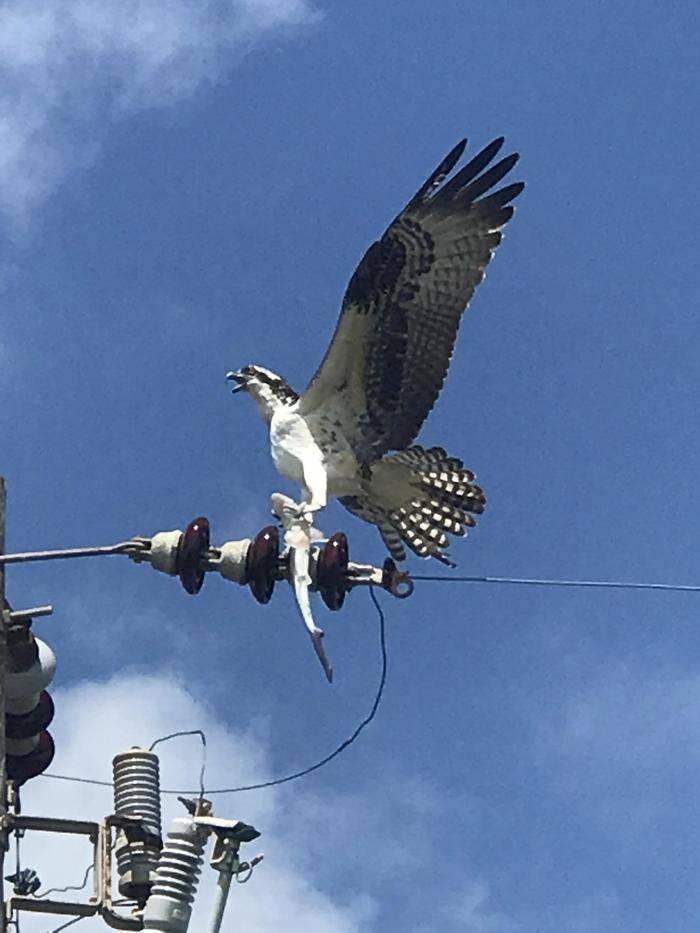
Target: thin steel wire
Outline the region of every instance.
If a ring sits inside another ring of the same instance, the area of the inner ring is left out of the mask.
[[[411,575],[411,579],[422,582],[440,582],[537,586],[574,587],[602,588],[613,589],[631,589],[694,592],[700,592],[700,585],[688,584],[674,584],[654,582],[614,581],[586,580],[570,580],[547,578],[525,578],[482,576]]]
[[[172,733],[159,738],[154,741],[149,748],[151,752],[157,745],[175,738],[194,735],[199,736],[202,744],[202,758],[199,777],[199,799],[202,800],[205,793],[205,776],[207,760],[207,742],[205,733],[198,728],[193,730],[185,730]],[[170,793],[166,790],[165,793]]]

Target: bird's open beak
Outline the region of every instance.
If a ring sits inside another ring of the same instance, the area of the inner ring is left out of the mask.
[[[244,388],[245,384],[245,378],[240,372],[236,371],[232,371],[227,373],[226,378],[229,381],[237,383],[232,390],[233,395],[234,394],[240,391]]]

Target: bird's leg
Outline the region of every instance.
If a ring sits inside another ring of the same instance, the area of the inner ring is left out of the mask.
[[[326,507],[327,501],[327,475],[323,463],[315,459],[302,462],[303,479],[302,492],[303,498],[302,511],[312,514]]]

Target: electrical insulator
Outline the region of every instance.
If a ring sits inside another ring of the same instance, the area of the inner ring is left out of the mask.
[[[271,598],[274,588],[276,575],[278,568],[280,548],[279,533],[275,526],[268,526],[260,531],[249,547],[246,560],[246,580],[255,599],[262,604],[266,604]]]
[[[42,641],[34,636],[27,623],[8,625],[7,636],[6,717],[5,722],[7,741],[6,767],[8,779],[22,783],[42,773],[50,764],[54,755],[54,745],[52,737],[46,730],[54,715],[53,701],[45,689],[55,674],[56,660],[52,650]]]
[[[190,816],[174,818],[158,864],[151,893],[143,913],[143,929],[148,930],[157,930],[163,933],[186,933],[203,861],[202,857],[208,834],[207,830],[197,825]]]
[[[349,553],[347,537],[339,531],[331,537],[320,552],[317,559],[317,587],[325,604],[332,610],[339,610],[342,606],[349,588],[347,582],[347,575],[349,560]]]
[[[117,817],[140,818],[140,824],[126,825],[118,831],[115,847],[120,894],[144,904],[149,895],[161,851],[161,827],[159,765],[158,755],[137,746],[113,757],[114,812]]]
[[[190,522],[179,541],[176,561],[177,571],[183,587],[187,592],[193,595],[199,592],[204,582],[205,572],[202,566],[202,557],[209,548],[210,544],[210,526],[206,517],[201,516]]]

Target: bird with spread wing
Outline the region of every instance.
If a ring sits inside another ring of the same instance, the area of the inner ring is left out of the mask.
[[[326,506],[328,496],[336,496],[351,513],[376,526],[393,558],[405,560],[405,545],[421,557],[434,557],[448,564],[448,535],[464,535],[487,501],[472,472],[440,447],[425,448],[413,443],[442,388],[451,361],[461,317],[483,275],[514,209],[512,203],[525,186],[519,181],[494,190],[518,161],[517,152],[493,163],[505,140],[499,137],[450,177],[465,149],[466,139],[456,145],[363,258],[347,286],[335,333],[321,366],[301,397],[282,378],[264,367],[250,364],[226,377],[253,397],[264,420],[269,424],[272,456],[279,473],[301,484],[304,511],[310,514]]]

